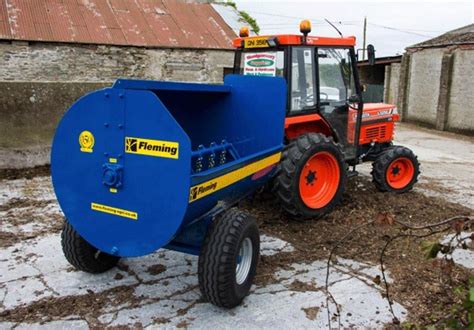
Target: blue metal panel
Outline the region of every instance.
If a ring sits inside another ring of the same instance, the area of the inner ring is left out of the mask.
[[[164,245],[170,240],[181,225],[187,207],[190,183],[189,179],[190,167],[190,144],[189,139],[154,94],[148,91],[107,89],[87,95],[74,104],[64,116],[58,128],[54,139],[51,159],[53,184],[60,204],[68,220],[84,238],[102,251],[123,256],[137,256],[152,252]],[[179,142],[179,159],[174,159],[135,154],[125,153],[125,136]],[[116,160],[115,164],[123,166],[123,185],[117,188],[117,193],[110,192],[110,187],[103,184],[104,177],[103,166],[109,164],[111,158]],[[137,213],[137,220],[91,209],[91,202]],[[95,141],[92,152],[81,152],[78,137],[83,130],[91,131]]]
[[[114,83],[113,88],[122,89],[154,90],[169,91],[176,91],[181,92],[186,91],[186,93],[191,92],[214,93],[230,93],[231,89],[230,86],[224,85],[216,85],[204,84],[188,83],[168,82],[140,80],[119,79]]]
[[[53,183],[60,204],[68,220],[85,239],[102,251],[124,257],[144,255],[164,246],[191,253],[197,253],[211,218],[204,216],[224,200],[230,205],[266,182],[274,169],[273,165],[264,170],[261,175],[245,174],[238,181],[190,203],[190,187],[222,176],[280,151],[283,143],[286,88],[284,80],[280,78],[226,76],[225,86],[180,83],[120,80],[111,88],[92,93],[78,100],[63,117],[54,138],[51,159]],[[91,150],[82,151],[78,140],[84,130],[92,133],[95,142]],[[203,168],[195,169],[195,163],[199,157],[207,159]],[[163,155],[162,150],[170,151],[170,144],[179,144],[174,153]],[[209,158],[224,153],[225,157],[214,163]]]

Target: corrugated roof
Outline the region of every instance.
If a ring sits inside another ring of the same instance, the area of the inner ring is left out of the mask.
[[[232,39],[236,37],[233,31],[209,3],[195,3],[173,0],[0,0],[0,39],[32,41],[42,41],[142,46],[155,47],[198,48],[232,48]]]
[[[453,45],[474,44],[474,23],[466,26],[448,32],[432,39],[407,47],[407,49],[416,48],[442,47]]]

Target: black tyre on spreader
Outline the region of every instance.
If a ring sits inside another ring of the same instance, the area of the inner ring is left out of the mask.
[[[243,299],[248,295],[255,275],[259,256],[259,247],[260,243],[258,230],[255,219],[249,215],[233,207],[213,222],[208,231],[198,260],[198,274],[201,293],[206,300],[219,307],[232,308],[240,304]]]
[[[89,243],[78,234],[70,224],[66,221],[63,228],[61,237],[63,253],[70,264],[79,270],[90,273],[101,273],[111,269],[117,264],[120,258],[100,251]]]

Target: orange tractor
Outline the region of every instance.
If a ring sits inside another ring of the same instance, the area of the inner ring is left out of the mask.
[[[284,77],[287,83],[287,114],[285,122],[285,139],[286,147],[273,182],[273,191],[280,200],[284,209],[297,218],[318,218],[331,211],[341,200],[347,178],[357,175],[356,164],[372,160],[372,175],[374,184],[379,190],[401,193],[411,190],[419,175],[419,164],[413,152],[406,147],[393,145],[394,122],[399,119],[396,107],[390,104],[378,103],[364,103],[356,64],[355,37],[343,37],[339,38],[308,36],[312,25],[305,19],[300,25],[301,35],[249,36],[248,27],[241,28],[240,37],[234,40],[233,44],[236,49],[234,68],[235,74]],[[375,58],[373,45],[368,45],[369,64],[374,62]]]

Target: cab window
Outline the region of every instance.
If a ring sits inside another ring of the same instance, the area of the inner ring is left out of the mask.
[[[314,48],[306,47],[294,47],[292,50],[291,89],[291,112],[295,113],[306,110],[314,109],[316,105],[317,100],[316,96],[314,68],[315,57],[314,54]]]
[[[319,69],[319,88],[321,105],[344,102],[345,103],[350,96],[355,93],[354,82],[351,66],[349,49],[321,48],[318,49]]]

